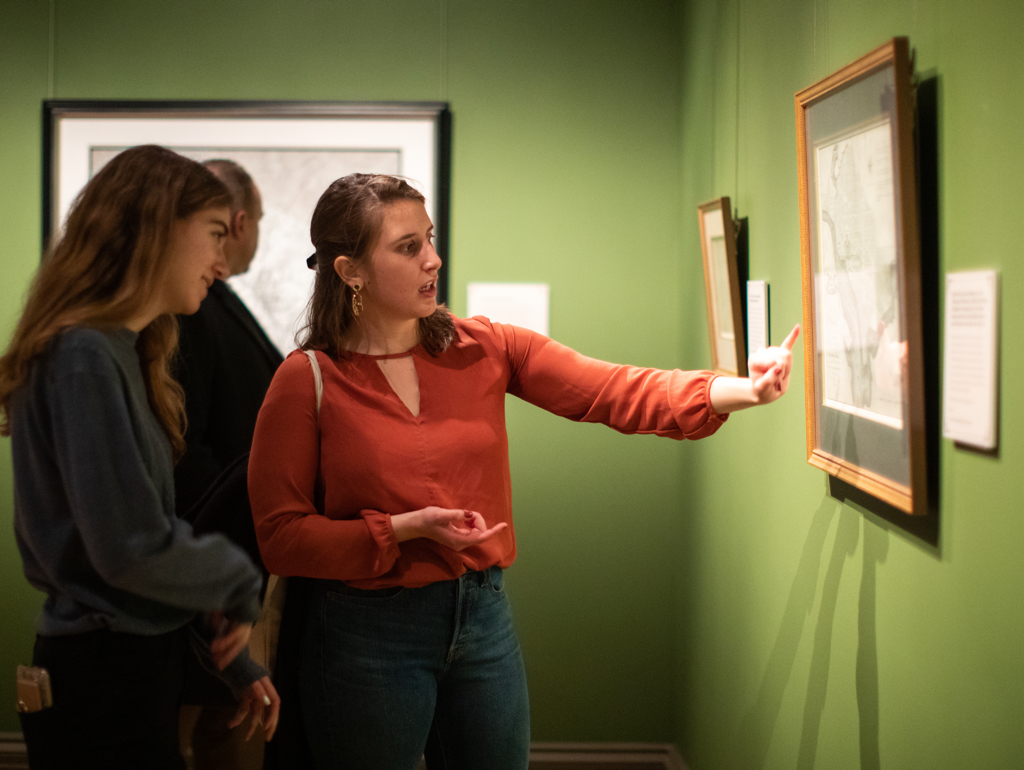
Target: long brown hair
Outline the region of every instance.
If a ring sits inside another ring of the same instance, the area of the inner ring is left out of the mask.
[[[352,289],[339,277],[334,268],[336,258],[343,255],[358,263],[368,259],[381,235],[386,208],[391,204],[402,201],[425,201],[424,196],[402,179],[393,176],[355,173],[339,179],[332,183],[319,199],[311,220],[311,240],[316,250],[316,275],[313,292],[307,311],[306,324],[300,332],[299,346],[304,349],[322,350],[335,357],[345,358],[345,343],[352,331],[356,321],[351,309]],[[454,322],[446,307],[441,304],[431,316],[419,320],[420,342],[431,355],[441,355],[455,336]]]
[[[33,360],[43,354],[52,339],[67,328],[80,325],[102,328],[120,325],[147,306],[169,268],[166,257],[175,222],[207,208],[229,206],[231,196],[222,182],[206,168],[163,147],[148,145],[131,148],[117,155],[92,178],[77,197],[67,217],[63,234],[46,254],[30,286],[24,309],[7,351],[0,360],[0,435],[10,435],[10,404],[13,393],[27,377]],[[140,331],[136,345],[151,406],[178,457],[184,452],[184,394],[170,373],[170,361],[177,348],[178,329],[175,317],[162,314]]]

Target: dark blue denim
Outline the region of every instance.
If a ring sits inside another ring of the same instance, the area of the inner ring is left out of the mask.
[[[370,591],[351,588],[338,581],[315,581],[300,659],[300,686],[306,733],[318,770],[414,770],[425,751],[430,770],[527,770],[529,746],[529,710],[525,672],[499,567],[418,588],[395,588]]]

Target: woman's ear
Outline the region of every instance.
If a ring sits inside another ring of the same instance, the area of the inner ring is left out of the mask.
[[[365,284],[361,274],[359,267],[350,257],[342,255],[337,257],[333,262],[334,270],[343,282],[350,285],[356,283]]]

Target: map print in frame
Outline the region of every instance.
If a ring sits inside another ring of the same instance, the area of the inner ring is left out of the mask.
[[[299,248],[308,243],[311,214],[321,194],[334,180],[355,172],[397,175],[402,172],[401,152],[397,150],[368,151],[312,148],[266,149],[229,147],[199,148],[171,145],[170,149],[195,160],[227,159],[239,163],[252,177],[262,196],[263,215],[257,252],[248,271],[227,280],[248,307],[283,356],[296,347],[296,335],[305,320],[305,310],[313,288],[314,271],[304,268],[304,259],[311,248]],[[91,149],[90,178],[112,158],[127,147]]]
[[[823,357],[823,404],[901,430],[903,426],[901,359],[905,346],[898,305],[897,247],[892,165],[891,121],[886,119],[837,140],[820,144],[815,150],[820,268],[821,342]]]
[[[237,161],[250,173],[261,193],[264,214],[257,253],[248,272],[228,280],[284,355],[295,347],[295,332],[302,323],[314,276],[304,262],[313,249],[309,239],[309,220],[319,196],[333,180],[354,172],[398,174],[424,195],[427,212],[435,226],[437,252],[445,264],[440,274],[438,300],[447,300],[451,135],[451,115],[445,102],[126,101],[50,100],[44,102],[43,241],[56,234],[74,199],[86,182],[111,158],[128,147],[150,143],[163,145],[198,161],[221,158]]]

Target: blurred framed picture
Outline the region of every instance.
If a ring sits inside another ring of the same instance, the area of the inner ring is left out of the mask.
[[[708,315],[713,371],[727,375],[745,377],[747,373],[744,310],[744,304],[741,286],[744,282],[737,247],[737,229],[732,219],[729,197],[722,197],[698,206],[698,212],[706,289]]]
[[[354,172],[402,175],[425,196],[427,211],[435,226],[437,251],[448,268],[451,135],[451,117],[446,103],[375,103],[223,101],[58,101],[44,101],[44,151],[43,212],[44,243],[57,232],[78,192],[107,161],[126,148],[142,144],[160,144],[198,161],[223,157],[241,164],[252,176],[261,193],[264,213],[258,250],[249,271],[229,281],[284,355],[294,348],[294,337],[312,289],[313,274],[304,263],[310,253],[309,222],[318,198],[333,180]],[[447,301],[448,270],[442,269],[438,286],[438,302]]]
[[[907,513],[922,514],[927,512],[920,255],[914,160],[911,66],[906,38],[896,38],[796,95],[805,357],[805,384],[808,462]]]

